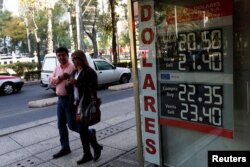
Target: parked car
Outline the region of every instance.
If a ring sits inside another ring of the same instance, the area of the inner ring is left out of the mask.
[[[16,92],[19,92],[21,89],[24,83],[22,79],[21,78],[17,76],[5,75],[0,75],[0,92],[4,94],[8,94],[6,95],[12,94]]]
[[[128,83],[131,77],[131,73],[130,69],[121,67],[117,67],[115,66],[111,63],[105,60],[101,59],[92,59],[92,60],[94,64],[94,69],[96,70],[98,77],[98,84],[102,85],[103,84],[113,83],[118,82],[122,84],[124,83]]]
[[[103,59],[98,59],[92,58],[88,55],[85,56],[87,56],[87,60],[90,66],[91,67],[96,71],[98,78],[98,84],[100,85],[118,82],[121,83],[128,83],[131,77],[131,73],[130,69],[121,67],[117,67],[108,61]],[[59,62],[58,61],[55,53],[45,55],[41,72],[41,84],[44,86],[48,86],[48,80],[56,66],[57,66]]]

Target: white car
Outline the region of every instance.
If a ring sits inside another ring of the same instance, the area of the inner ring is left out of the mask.
[[[130,69],[121,67],[117,67],[105,60],[101,59],[92,59],[94,64],[94,69],[96,70],[98,77],[98,83],[99,85],[111,83],[118,82],[122,84],[124,83],[128,83],[131,77],[131,73]]]
[[[131,77],[131,73],[130,69],[126,68],[118,67],[115,66],[111,63],[103,59],[92,59],[88,54],[87,56],[86,54],[89,65],[96,71],[98,78],[98,85],[102,85],[105,84],[118,82],[121,83],[128,83]],[[57,60],[55,53],[51,53],[53,54],[49,54],[44,57],[43,65],[41,73],[41,83],[44,87],[48,85],[48,80],[53,71],[58,64],[59,63]]]
[[[24,83],[21,78],[17,76],[1,75],[0,76],[0,93],[7,94],[7,95],[12,94],[15,92],[16,92],[20,91]]]

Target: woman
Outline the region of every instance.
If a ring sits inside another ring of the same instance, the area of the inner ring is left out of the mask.
[[[73,53],[72,54],[72,60],[75,66],[76,70],[73,74],[72,78],[68,80],[67,86],[68,85],[68,89],[71,93],[71,104],[77,106],[77,105],[82,97],[84,96],[84,99],[81,107],[85,108],[91,103],[92,99],[93,98],[97,98],[97,75],[95,71],[90,67],[89,68],[88,62],[86,56],[84,52],[80,50],[78,50]],[[77,164],[82,164],[92,160],[96,161],[97,160],[98,160],[101,154],[102,146],[98,144],[96,138],[92,136],[90,131],[88,127],[89,126],[83,123],[85,122],[80,122],[79,127],[80,138],[82,143],[84,154],[82,158],[78,161],[77,160]],[[90,145],[91,145],[94,151],[94,158],[92,155],[90,149]],[[71,92],[70,90],[70,84],[71,86]]]

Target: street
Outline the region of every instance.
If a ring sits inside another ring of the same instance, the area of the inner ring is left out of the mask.
[[[28,108],[28,101],[39,100],[47,98],[56,97],[55,93],[51,90],[45,90],[45,88],[40,86],[40,84],[35,84],[33,85],[25,85],[19,93],[7,96],[1,95],[0,100],[1,101],[0,106],[1,110],[0,111],[0,129],[8,128],[14,126],[42,119],[51,117],[56,115],[56,105],[54,105],[42,108]],[[107,89],[102,88],[98,90],[98,95],[102,100],[102,104],[122,99],[133,96],[133,89],[129,89],[118,91],[111,91]]]

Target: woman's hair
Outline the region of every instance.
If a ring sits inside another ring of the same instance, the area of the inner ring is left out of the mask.
[[[78,58],[80,60],[82,60],[80,61],[84,64],[82,65],[89,66],[89,64],[87,60],[87,58],[85,54],[82,50],[77,50],[72,53],[72,58]]]

